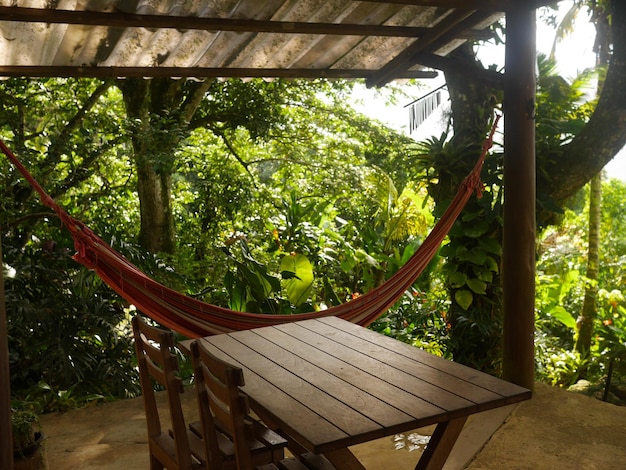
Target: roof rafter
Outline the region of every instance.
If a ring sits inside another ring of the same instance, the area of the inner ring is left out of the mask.
[[[257,32],[303,34],[316,34],[394,37],[419,37],[429,33],[432,28],[422,27],[337,23],[322,23],[216,18],[189,16],[155,15],[133,14],[117,12],[77,11],[71,10],[10,7],[0,6],[0,20],[23,22],[36,22],[62,24],[71,24],[95,26],[161,28],[167,29],[248,32]],[[486,31],[464,31],[464,39],[489,39],[492,35]]]
[[[488,27],[503,16],[502,10],[515,7],[519,9],[547,3],[543,0],[377,0],[315,2],[238,0],[233,8],[229,0],[212,1],[201,7],[191,5],[182,9],[176,0],[163,0],[159,6],[129,3],[125,0],[112,0],[104,7],[100,0],[84,0],[72,7],[59,8],[49,7],[35,8],[0,6],[0,23],[4,32],[0,39],[0,73],[6,76],[143,76],[206,77],[365,78],[369,86],[381,86],[395,79],[433,77],[433,64],[448,67],[455,66],[436,57],[444,57],[466,40],[490,40],[495,33]],[[497,84],[498,77],[490,77]]]
[[[87,77],[102,78],[159,77],[214,78],[218,77],[225,78],[286,78],[290,79],[303,78],[355,79],[372,77],[377,71],[362,69],[303,69],[255,68],[240,68],[228,67],[222,68],[186,67],[166,67],[162,66],[148,67],[69,66],[0,66],[0,76],[11,77],[25,76],[32,77]],[[408,70],[397,76],[402,79],[427,79],[434,78],[439,74],[435,71]]]

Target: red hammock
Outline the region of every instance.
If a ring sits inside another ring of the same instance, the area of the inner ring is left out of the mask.
[[[67,214],[41,187],[4,143],[0,139],[0,149],[16,167],[39,194],[43,204],[54,210],[73,237],[77,252],[73,258],[87,267],[94,270],[112,289],[142,312],[159,323],[192,338],[325,316],[337,316],[363,326],[369,325],[393,305],[414,282],[434,256],[446,235],[474,191],[480,197],[482,189],[480,174],[486,153],[492,145],[493,137],[500,116],[497,115],[489,136],[483,144],[482,152],[474,168],[461,184],[455,197],[422,244],[408,261],[390,278],[378,287],[348,302],[316,312],[286,315],[261,314],[236,311],[202,302],[166,287],[147,276],[89,229],[86,225]]]

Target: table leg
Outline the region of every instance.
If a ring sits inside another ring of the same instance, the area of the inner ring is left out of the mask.
[[[440,470],[445,463],[457,439],[460,434],[468,417],[462,417],[438,424],[428,444],[414,470]]]
[[[334,465],[337,470],[366,470],[365,468],[348,448],[343,448],[332,451],[328,451],[324,452],[324,456]]]

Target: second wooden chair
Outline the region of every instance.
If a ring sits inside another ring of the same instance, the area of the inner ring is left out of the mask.
[[[287,445],[287,441],[266,427],[261,423],[252,419],[249,414],[249,405],[246,397],[238,388],[244,385],[243,370],[215,356],[198,340],[191,343],[191,349],[202,428],[201,432],[205,445],[207,464],[207,469],[216,470],[235,468],[239,470],[251,470],[260,465],[271,463],[277,463],[284,458],[284,450]]]

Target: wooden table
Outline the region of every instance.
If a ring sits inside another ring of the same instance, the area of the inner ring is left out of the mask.
[[[326,317],[281,325],[206,337],[200,340],[217,355],[243,368],[246,385],[242,389],[248,396],[253,410],[271,426],[279,429],[304,448],[315,453],[323,453],[339,469],[364,469],[362,465],[350,451],[349,446],[433,424],[438,424],[415,469],[437,469],[443,466],[468,416],[472,414],[529,399],[532,393],[528,390],[459,364],[434,356],[419,349],[335,317]],[[191,342],[183,342],[183,349]]]

